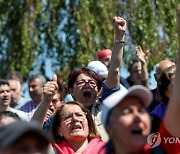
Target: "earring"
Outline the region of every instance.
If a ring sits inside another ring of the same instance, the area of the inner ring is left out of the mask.
[[[61,131],[58,131],[59,135],[62,137],[63,137],[63,133],[62,135]]]
[[[60,136],[63,137],[63,135],[64,134],[60,133]]]

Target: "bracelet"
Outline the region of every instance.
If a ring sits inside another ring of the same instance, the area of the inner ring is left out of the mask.
[[[122,44],[126,43],[125,42],[124,40],[115,40],[115,43]]]

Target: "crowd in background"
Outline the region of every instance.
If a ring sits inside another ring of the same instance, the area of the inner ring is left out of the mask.
[[[125,33],[127,29],[127,25],[126,20],[120,17],[113,17],[112,22],[114,30],[114,45],[112,51],[109,49],[104,49],[98,52],[97,60],[89,62],[88,67],[75,68],[70,74],[65,85],[60,72],[56,73],[49,82],[43,75],[37,75],[31,76],[28,80],[28,89],[31,99],[24,98],[22,94],[22,77],[20,73],[16,71],[9,73],[6,79],[0,79],[0,153],[6,154],[17,153],[40,153],[81,154],[96,154],[150,153],[180,153],[180,142],[169,142],[164,142],[163,138],[177,138],[179,141],[180,133],[180,97],[178,89],[180,85],[180,56],[178,56],[177,63],[172,62],[167,58],[155,64],[155,72],[154,76],[158,86],[154,89],[149,89],[149,76],[147,66],[148,58],[148,54],[144,52],[140,46],[136,46],[136,59],[133,59],[128,68],[130,76],[126,79],[121,76],[120,68],[123,60],[123,51],[125,40]],[[161,141],[157,146],[156,144],[160,136]],[[153,132],[157,137],[153,136],[148,137]]]

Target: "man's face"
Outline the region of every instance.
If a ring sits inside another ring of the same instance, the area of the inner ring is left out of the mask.
[[[5,107],[5,106],[9,106],[10,105],[11,97],[10,89],[8,85],[4,84],[5,85],[0,85],[0,106]]]
[[[105,57],[100,61],[108,68],[109,68],[111,60],[111,55]]]
[[[63,105],[63,101],[61,101],[61,95],[58,93],[56,93],[53,97],[53,98],[50,104],[49,109],[50,110],[54,113],[56,110],[58,108]]]
[[[81,103],[87,107],[89,107],[94,103],[96,98],[97,98],[98,91],[97,82],[92,78],[84,74],[80,74],[77,78],[74,84],[74,86],[71,90],[72,95],[74,96],[75,100]]]
[[[156,66],[156,71],[154,75],[156,82],[157,80],[157,85],[159,83],[159,79],[161,75],[165,70],[166,69],[174,65],[175,65],[175,63],[168,60],[163,60],[159,62]]]
[[[11,103],[17,103],[21,96],[21,85],[19,81],[15,80],[9,80],[8,83],[9,81],[9,85],[11,93]]]
[[[139,62],[135,62],[137,63],[134,63],[132,67],[131,72],[133,75],[138,75],[138,77],[141,73],[141,63]]]
[[[39,79],[37,78],[29,82],[29,93],[33,101],[34,100],[40,100],[42,97],[43,93],[43,89]]]

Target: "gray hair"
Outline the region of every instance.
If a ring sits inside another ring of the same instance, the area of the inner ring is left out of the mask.
[[[46,78],[42,75],[35,75],[31,76],[28,80],[28,82],[31,82],[36,79],[40,79],[39,80],[42,87],[47,81]]]

